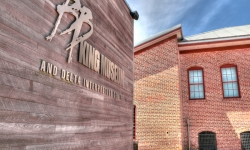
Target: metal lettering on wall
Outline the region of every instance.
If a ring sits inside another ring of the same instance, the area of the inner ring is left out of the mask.
[[[86,78],[81,78],[81,76],[68,71],[64,69],[61,69],[61,71],[57,71],[59,70],[57,66],[56,66],[51,63],[41,60],[41,64],[39,70],[44,73],[50,76],[57,77],[58,77],[62,80],[66,81],[66,82],[80,86],[82,86],[88,89],[99,93],[113,98],[121,100],[123,96],[122,96],[120,92],[107,88],[106,87],[89,80],[85,79]]]
[[[70,27],[66,30],[61,33],[60,35],[62,35],[73,31],[74,29],[74,34],[70,44],[67,45],[71,45],[65,50],[69,50],[69,52],[68,63],[72,62],[72,50],[74,46],[84,41],[92,35],[93,31],[93,26],[91,22],[90,23],[90,19],[92,19],[92,12],[86,7],[85,6],[81,7],[80,0],[73,0],[76,2],[71,5],[69,5],[70,0],[66,0],[66,3],[57,6],[57,11],[59,14],[55,26],[50,35],[46,37],[46,39],[51,41],[54,36],[59,25],[62,17],[65,12],[70,13],[74,15],[76,19],[74,23],[72,23]],[[90,31],[79,37],[80,32],[82,25],[82,23],[87,23],[90,27],[91,28]]]
[[[85,66],[95,71],[114,82],[122,86],[123,86],[124,76],[124,71],[111,61],[103,55],[96,49],[85,41],[84,43],[81,43],[80,47],[79,58],[79,62]]]
[[[122,86],[124,86],[124,71],[119,67],[103,55],[96,49],[85,41],[87,39],[93,34],[93,25],[90,21],[92,18],[92,12],[86,7],[85,6],[81,7],[81,5],[80,0],[74,0],[74,4],[69,4],[70,0],[66,0],[65,4],[59,5],[57,7],[57,11],[59,15],[55,24],[54,28],[49,36],[46,37],[47,40],[51,41],[54,36],[59,25],[61,21],[62,17],[64,13],[70,13],[75,16],[76,19],[67,30],[63,31],[60,35],[62,35],[73,31],[74,29],[74,34],[71,43],[67,44],[70,46],[65,50],[69,50],[69,52],[68,63],[72,62],[72,53],[73,47],[80,43],[79,58],[79,63],[95,71],[109,79],[114,82]],[[82,27],[82,23],[86,23],[90,26],[90,30],[86,33],[83,35],[79,37],[80,31]]]

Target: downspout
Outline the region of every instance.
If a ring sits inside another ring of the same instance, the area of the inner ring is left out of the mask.
[[[187,122],[188,134],[188,150],[190,150],[190,125],[189,118],[187,118]]]

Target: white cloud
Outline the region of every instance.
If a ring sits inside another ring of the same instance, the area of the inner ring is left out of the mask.
[[[250,0],[241,0],[240,2],[231,0],[127,0],[132,10],[137,10],[140,16],[138,21],[134,21],[134,37],[135,45],[148,38],[173,26],[178,24],[182,24],[183,31],[184,37],[197,34],[225,27],[249,24],[249,14],[248,16]]]
[[[134,1],[132,0],[128,0],[128,2],[130,6],[133,10],[137,10],[140,16],[138,21],[135,21],[134,26],[134,41],[135,45],[139,43],[140,41],[144,40],[157,33],[167,29],[175,25],[179,20],[185,16],[187,11],[194,5],[195,5],[198,0],[186,1],[188,0],[177,0],[179,1],[173,0],[138,0]]]
[[[196,29],[197,31],[201,31],[209,25],[210,25],[211,20],[219,14],[223,7],[225,7],[225,5],[226,5],[231,1],[229,0],[222,0],[220,1],[214,1],[214,2],[210,8],[210,11],[207,11],[207,12],[202,18],[200,22],[198,27]]]

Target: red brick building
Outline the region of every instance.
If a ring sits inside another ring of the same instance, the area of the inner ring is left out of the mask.
[[[183,37],[181,25],[178,25],[155,36],[148,39],[135,47],[134,70],[135,77],[134,92],[134,103],[136,107],[136,141],[138,141],[140,150],[154,149],[152,150],[201,149],[234,150],[250,149],[250,45],[250,25],[220,29],[188,37]]]

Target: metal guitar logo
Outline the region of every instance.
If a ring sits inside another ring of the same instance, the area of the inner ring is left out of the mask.
[[[61,21],[61,19],[64,13],[70,13],[75,16],[76,19],[75,22],[73,22],[69,28],[59,34],[61,35],[72,32],[74,29],[73,39],[72,37],[71,43],[68,44],[69,48],[65,49],[69,51],[68,63],[72,62],[72,51],[74,46],[84,41],[90,37],[92,35],[93,31],[93,25],[90,21],[92,18],[92,12],[86,7],[85,6],[81,7],[81,5],[80,0],[74,0],[74,2],[73,4],[69,4],[70,2],[70,0],[66,0],[66,2],[61,5],[58,5],[57,8],[56,8],[59,15],[55,24],[54,28],[49,36],[46,37],[47,40],[51,41],[54,36],[59,25]],[[87,23],[90,27],[90,29],[88,32],[81,36],[79,36],[81,28],[83,23]]]

